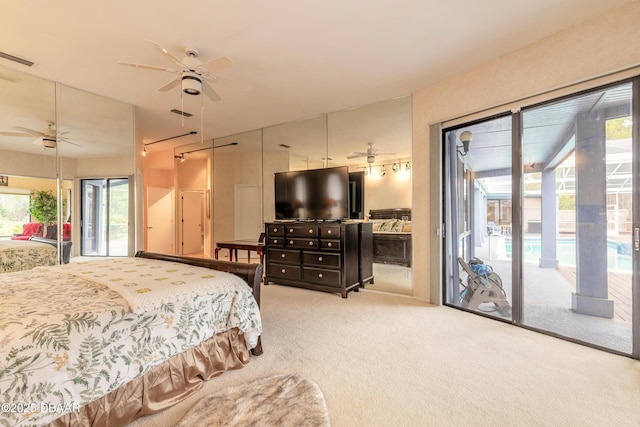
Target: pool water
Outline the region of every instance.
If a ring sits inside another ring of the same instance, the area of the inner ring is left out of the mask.
[[[608,241],[607,248],[608,268],[612,270],[632,271],[631,243],[624,243]],[[556,240],[556,255],[561,265],[576,267],[576,242],[574,238],[562,238]],[[534,262],[538,263],[541,253],[541,243],[540,239],[536,239],[524,238],[524,257],[525,261]],[[510,259],[512,254],[511,248],[512,244],[511,239],[507,238],[505,241],[506,257]]]

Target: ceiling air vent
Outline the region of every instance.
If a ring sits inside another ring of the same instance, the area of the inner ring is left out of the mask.
[[[180,115],[184,117],[191,117],[192,115],[191,113],[180,111],[182,110],[174,109],[173,109],[169,111],[171,112]]]
[[[26,59],[25,59],[0,51],[0,58],[3,58],[20,64],[25,65],[30,67],[34,65],[35,63]]]

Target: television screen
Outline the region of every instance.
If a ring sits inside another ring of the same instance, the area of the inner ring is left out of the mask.
[[[349,182],[348,167],[339,167],[299,171],[284,172],[275,174],[275,207],[277,220],[293,219],[304,220],[332,220],[349,218]]]

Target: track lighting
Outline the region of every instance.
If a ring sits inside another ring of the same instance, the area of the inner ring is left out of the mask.
[[[411,163],[409,162],[407,162],[405,166],[405,170],[407,170],[407,171],[411,169]]]
[[[400,164],[398,164],[394,163],[392,167],[393,172],[396,173],[400,170]]]

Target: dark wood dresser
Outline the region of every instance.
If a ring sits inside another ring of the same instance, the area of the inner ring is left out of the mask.
[[[350,290],[357,290],[368,281],[373,281],[371,256],[372,252],[371,242],[373,238],[365,236],[371,233],[370,228],[363,228],[357,223],[319,222],[277,222],[265,224],[266,242],[266,271],[265,284],[272,282],[279,284],[329,292],[339,292],[345,299]]]

